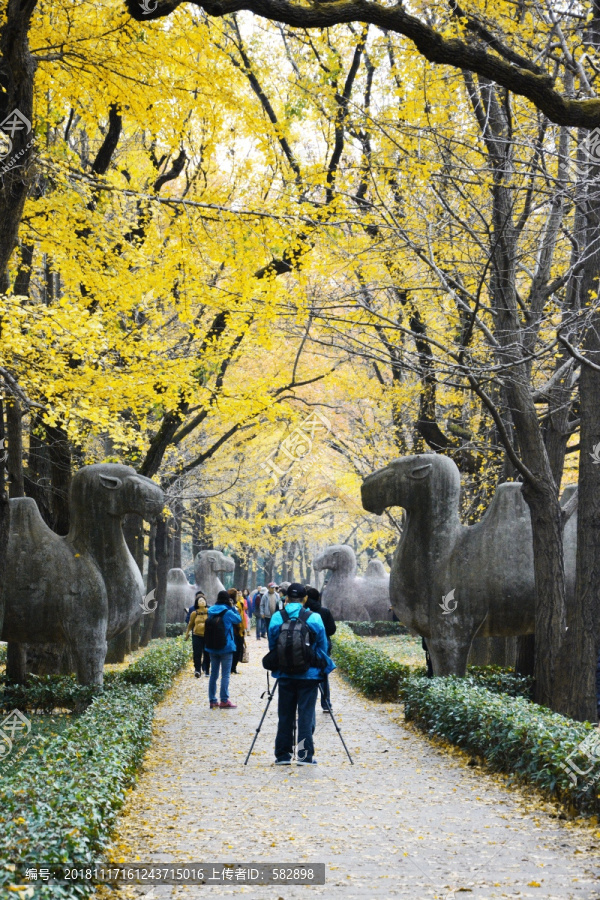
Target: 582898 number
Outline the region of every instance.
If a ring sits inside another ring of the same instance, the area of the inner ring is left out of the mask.
[[[314,877],[314,870],[310,868],[299,868],[287,868],[273,869],[272,876],[274,880],[285,881],[312,880]]]

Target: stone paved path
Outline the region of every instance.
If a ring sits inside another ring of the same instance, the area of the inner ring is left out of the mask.
[[[194,679],[191,668],[182,674],[157,712],[154,741],[138,783],[124,811],[113,848],[115,859],[163,862],[325,862],[326,886],[253,886],[240,884],[155,887],[151,897],[246,897],[271,900],[405,898],[412,900],[440,900],[518,898],[597,900],[600,896],[600,833],[599,827],[559,821],[556,810],[536,797],[505,787],[501,779],[467,766],[463,755],[449,752],[403,725],[396,706],[367,702],[334,674],[331,693],[335,712],[356,764],[351,767],[329,717],[317,711],[316,753],[319,767],[272,767],[276,713],[274,701],[248,766],[242,764],[264,707],[265,674],[259,663],[267,644],[251,638],[251,664],[240,667],[242,674],[232,677],[232,699],[239,704],[238,710],[208,710],[207,679]],[[102,894],[118,897],[139,896],[149,890],[128,888]]]

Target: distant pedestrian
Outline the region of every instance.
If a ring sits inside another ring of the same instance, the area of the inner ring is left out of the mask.
[[[208,615],[208,610],[205,598],[203,592],[198,592],[196,596],[188,624],[185,636],[186,641],[191,633],[192,637],[192,645],[194,661],[195,677],[201,677],[202,671],[207,677],[209,674],[210,662],[210,658],[205,649],[205,625]]]
[[[244,605],[241,593],[234,588],[228,590],[232,604],[232,608],[236,609],[241,618],[241,623],[234,628],[234,637],[236,648],[233,658],[231,672],[239,675],[237,667],[241,662],[243,657],[245,628],[244,617]]]
[[[210,656],[209,700],[210,708],[237,708],[229,699],[229,684],[233,658],[236,648],[234,630],[241,622],[241,617],[237,611],[232,608],[230,597],[227,591],[223,590],[218,593],[216,603],[209,608],[205,629],[205,647]],[[220,704],[217,700],[217,687],[219,672],[221,670]]]
[[[337,629],[334,617],[329,609],[322,606],[320,593],[315,587],[307,587],[307,599],[306,606],[312,611],[320,615],[324,626],[327,639],[327,654],[331,655],[332,644],[331,638]],[[330,689],[328,676],[324,676],[323,687],[323,692],[320,699],[323,712],[328,713],[331,708]]]
[[[256,625],[256,639],[259,640],[265,635],[264,628],[265,630],[264,622],[262,617],[261,610],[263,591],[261,587],[258,587],[253,597],[253,613],[255,617]]]
[[[306,587],[297,583],[292,583],[287,590],[285,607],[272,615],[269,633],[269,664],[273,666],[273,675],[278,681],[278,727],[275,745],[275,765],[290,765],[294,753],[293,734],[296,713],[298,718],[297,737],[297,765],[315,765],[313,736],[315,725],[315,707],[319,684],[335,667],[327,652],[327,640],[321,616],[306,609]]]
[[[269,583],[267,593],[263,596],[261,604],[261,614],[265,623],[265,628],[267,635],[271,619],[274,614],[283,604],[279,596],[276,583],[273,582]]]

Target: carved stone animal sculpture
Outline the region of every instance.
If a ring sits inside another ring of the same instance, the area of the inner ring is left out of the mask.
[[[313,566],[316,571],[331,570],[332,575],[322,591],[322,603],[329,609],[336,620],[347,621],[362,621],[375,620],[385,612],[385,620],[390,619],[389,606],[389,578],[363,578],[356,575],[357,567],[354,550],[348,545],[331,545],[313,561]]]
[[[226,589],[218,577],[218,573],[229,573],[235,571],[235,563],[232,557],[228,557],[216,550],[202,550],[195,557],[195,572],[196,590],[203,590],[209,604],[216,602],[218,592]]]
[[[423,454],[401,458],[365,479],[362,486],[362,500],[364,509],[380,515],[387,507],[400,506],[407,512],[404,531],[394,556],[390,586],[392,605],[399,621],[426,638],[435,675],[464,675],[470,646],[474,637],[510,636],[532,633],[534,629],[534,579],[531,517],[518,482],[499,485],[485,514],[478,524],[463,527],[458,517],[460,486],[460,475],[454,461],[440,454]],[[568,589],[573,590],[576,547],[576,517],[571,513],[565,526],[564,537]]]
[[[113,464],[98,464],[84,467],[73,476],[70,496],[71,528],[67,537],[59,537],[44,523],[34,500],[30,498],[12,499],[5,598],[6,604],[2,640],[21,644],[48,643],[68,645],[80,683],[102,685],[107,640],[130,626],[141,617],[144,588],[139,569],[127,547],[121,527],[123,516],[133,512],[147,519],[155,518],[163,510],[164,498],[162,490],[151,480],[137,474],[131,467]],[[12,655],[11,670],[6,673],[14,680],[22,680],[24,673],[24,653]]]
[[[392,621],[392,615],[390,608],[390,598],[389,594],[390,574],[386,572],[383,562],[375,557],[369,560],[364,576],[365,583],[369,584],[372,587],[371,594],[372,599],[368,602],[368,611],[372,621]]]
[[[189,584],[186,574],[181,568],[171,568],[167,574],[166,598],[167,608],[167,623],[185,622],[185,610],[194,603],[195,595],[195,588]]]

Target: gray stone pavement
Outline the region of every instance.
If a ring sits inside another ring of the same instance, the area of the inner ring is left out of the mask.
[[[330,719],[317,708],[316,755],[319,767],[274,767],[272,751],[276,726],[276,700],[272,705],[247,768],[243,762],[265,705],[266,674],[259,663],[267,642],[250,641],[251,660],[232,681],[231,694],[237,710],[208,710],[207,678],[195,679],[190,668],[184,672],[157,711],[153,742],[138,783],[126,804],[112,850],[114,860],[152,862],[326,863],[326,885],[259,886],[238,883],[154,887],[151,898],[220,898],[238,896],[269,900],[395,898],[438,900],[517,898],[597,900],[600,896],[600,826],[559,820],[558,810],[535,794],[506,786],[503,779],[467,765],[467,757],[438,745],[403,724],[398,706],[366,701],[334,673],[331,703],[356,765],[350,765]],[[99,897],[139,897],[150,888],[99,890]]]

